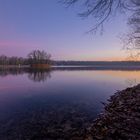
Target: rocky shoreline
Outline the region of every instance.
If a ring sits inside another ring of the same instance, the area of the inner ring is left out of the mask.
[[[86,140],[140,140],[140,85],[137,85],[137,86],[130,88],[128,88],[122,91],[118,91],[115,95],[111,96],[107,104],[105,104],[104,110],[103,114],[102,114],[96,119],[86,135],[88,135],[87,136]]]

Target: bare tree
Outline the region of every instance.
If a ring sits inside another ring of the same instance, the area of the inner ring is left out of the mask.
[[[124,47],[128,52],[130,54],[128,58],[128,59],[133,60],[139,60],[140,54],[140,1],[138,0],[132,0],[132,4],[134,8],[133,8],[134,10],[132,11],[132,15],[130,16],[128,20],[128,24],[130,28],[128,29],[130,29],[128,33],[124,35],[123,39],[124,41]]]
[[[29,62],[32,64],[40,64],[49,63],[50,61],[51,55],[46,53],[44,50],[40,51],[41,50],[34,50],[28,54]]]
[[[129,19],[128,23],[131,28],[130,37],[129,39],[131,43],[133,43],[136,49],[140,49],[139,46],[140,48],[140,1],[136,0],[135,1],[135,3],[134,3],[137,7],[135,12],[133,14]]]
[[[138,58],[139,55],[140,57],[140,0],[62,0],[60,1],[69,6],[76,4],[81,5],[84,10],[78,15],[82,17],[87,17],[91,16],[94,20],[95,21],[93,27],[90,31],[91,32],[96,32],[99,28],[102,31],[104,23],[109,20],[112,16],[113,15],[118,12],[125,13],[129,12],[130,17],[128,17],[128,24],[130,28],[130,32],[127,32],[129,33],[124,35],[126,36],[122,38],[125,40],[125,49],[127,49],[131,55],[129,55],[130,57],[134,59]]]
[[[83,17],[87,17],[92,16],[95,20],[95,25],[93,25],[93,28],[89,31],[95,31],[101,27],[103,27],[103,24],[113,15],[118,12],[124,12],[129,10],[134,11],[136,10],[136,7],[134,6],[138,6],[135,3],[136,0],[62,0],[60,1],[69,6],[77,3],[83,7],[84,11],[79,13],[79,16]]]

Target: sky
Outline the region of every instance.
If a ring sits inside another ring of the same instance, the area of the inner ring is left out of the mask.
[[[122,49],[123,47],[122,41],[120,40],[120,36],[127,31],[126,18],[124,15],[118,14],[113,16],[112,19],[107,22],[104,27],[104,32],[102,36],[98,31],[96,34],[87,34],[86,32],[90,30],[93,26],[96,20],[92,18],[83,19],[77,15],[78,12],[77,7],[72,7],[66,8],[66,6],[58,2],[58,0],[0,0],[0,55],[4,54],[8,56],[19,56],[26,57],[29,52],[36,49],[44,50],[52,55],[52,59],[57,60],[75,60],[100,61],[104,60],[109,61],[121,60],[125,60],[127,55],[125,50]]]

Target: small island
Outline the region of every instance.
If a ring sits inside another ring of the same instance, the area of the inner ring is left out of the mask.
[[[46,69],[50,68],[51,64],[50,66],[50,61],[51,55],[46,53],[46,52],[42,50],[43,51],[38,50],[34,50],[28,54],[28,60],[31,68],[38,69]]]

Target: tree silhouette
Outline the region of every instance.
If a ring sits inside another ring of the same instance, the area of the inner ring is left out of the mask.
[[[94,31],[98,29],[98,28],[103,26],[104,22],[105,22],[113,15],[117,12],[125,12],[127,10],[133,10],[131,11],[135,10],[136,7],[134,7],[134,1],[139,1],[137,0],[64,0],[60,1],[63,2],[63,3],[70,6],[71,5],[78,3],[83,7],[84,11],[79,13],[79,16],[83,17],[87,17],[91,16],[95,19],[96,19],[95,21],[96,23],[94,27],[93,27],[91,31]]]
[[[135,3],[136,9],[132,16],[130,17],[128,23],[132,30],[131,30],[130,34],[130,38],[129,38],[131,43],[132,42],[133,42],[135,47],[138,49],[140,49],[139,46],[140,48],[140,1],[137,0]]]
[[[130,16],[128,20],[128,24],[130,28],[129,32],[125,35],[124,40],[124,45],[125,49],[127,49],[130,54],[129,58],[127,59],[134,60],[139,60],[140,52],[140,1],[138,0],[134,0],[133,3],[134,10],[132,11],[132,15]]]
[[[94,18],[95,20],[95,25],[93,25],[93,28],[89,31],[91,32],[96,31],[100,28],[103,29],[103,26],[106,21],[112,17],[112,15],[113,15],[118,12],[125,13],[129,13],[130,15],[130,17],[128,19],[128,24],[130,28],[130,32],[125,37],[127,41],[127,46],[126,48],[130,50],[136,50],[136,57],[140,54],[138,51],[140,48],[140,0],[62,0],[60,1],[69,6],[76,4],[81,5],[84,10],[84,11],[79,14],[79,16],[84,17],[88,17],[90,16]]]
[[[34,50],[28,54],[29,62],[32,64],[43,64],[51,62],[50,61],[51,55],[46,53],[44,50],[40,51],[41,50]]]

